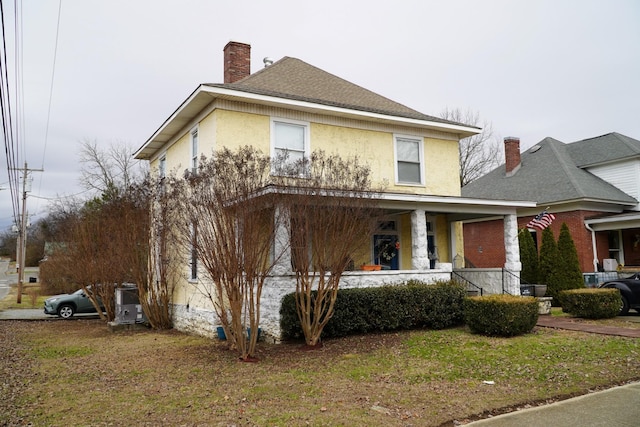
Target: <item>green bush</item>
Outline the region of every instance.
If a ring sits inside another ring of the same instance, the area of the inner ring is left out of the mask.
[[[462,324],[463,320],[463,302],[466,295],[465,286],[455,281],[441,281],[434,284],[428,284],[418,281],[411,281],[400,285],[390,285],[373,288],[341,289],[338,293],[333,316],[323,330],[322,338],[337,337],[361,333],[379,332],[403,329],[412,329],[425,327],[433,329],[441,329]],[[296,311],[294,294],[290,293],[283,298],[280,310],[281,339],[298,339],[303,337],[302,331]]]
[[[568,313],[574,316],[583,318],[594,319],[612,318],[618,315],[622,304],[621,296],[617,289],[589,288],[584,289],[575,289],[562,291],[559,297],[563,312]]]
[[[538,283],[538,253],[531,233],[527,228],[523,228],[518,234],[519,245],[520,249],[520,258],[522,265],[522,270],[520,275],[522,282],[531,284]]]
[[[584,281],[576,248],[567,224],[563,222],[557,244],[558,252],[561,262],[561,267],[559,271],[559,280],[561,284],[560,290],[578,289],[585,288]]]
[[[537,323],[538,315],[538,303],[535,298],[506,295],[488,295],[490,296],[471,297],[464,300],[464,314],[465,322],[472,332],[484,335],[506,337],[524,334],[530,332]]]

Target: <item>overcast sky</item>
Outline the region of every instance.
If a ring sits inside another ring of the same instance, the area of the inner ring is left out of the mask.
[[[277,1],[119,0],[61,0],[57,52],[55,46],[59,2],[55,0],[27,0],[22,7],[22,63],[24,140],[19,143],[19,164],[45,170],[33,173],[33,186],[27,205],[32,216],[46,213],[47,199],[79,193],[78,142],[91,139],[106,147],[121,141],[138,148],[200,83],[223,82],[223,48],[230,39],[252,45],[252,72],[259,70],[266,55],[276,60],[286,56],[297,58],[424,113],[439,116],[444,108],[472,109],[492,124],[497,137],[518,136],[523,150],[548,136],[567,143],[615,131],[640,140],[640,0],[467,1],[455,0]],[[10,191],[0,191],[0,231],[13,223]],[[5,1],[6,39],[10,52],[14,42],[12,6]],[[6,186],[8,166],[2,149],[0,184]]]

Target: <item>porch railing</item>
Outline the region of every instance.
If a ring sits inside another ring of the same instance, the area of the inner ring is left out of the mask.
[[[472,282],[467,279],[455,271],[451,271],[452,279],[456,280],[461,282],[467,286],[467,290],[473,292],[478,291],[481,296],[483,295],[483,288]]]
[[[509,277],[518,279],[521,293],[521,295],[523,290],[528,290],[529,294],[532,295],[534,294],[534,285],[530,284],[519,276],[512,272],[508,270],[503,268],[502,271],[502,294],[510,294],[505,288],[505,277]]]

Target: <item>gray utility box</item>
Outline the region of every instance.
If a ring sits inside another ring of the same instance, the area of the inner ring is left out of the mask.
[[[116,304],[115,323],[120,324],[125,324],[144,323],[146,320],[139,299],[137,287],[133,286],[126,286],[124,287],[116,288]]]

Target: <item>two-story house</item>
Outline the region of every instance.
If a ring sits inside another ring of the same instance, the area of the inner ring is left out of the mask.
[[[423,114],[338,77],[295,58],[285,57],[275,62],[265,60],[265,66],[255,73],[250,72],[250,45],[231,41],[224,47],[224,84],[201,84],[150,137],[135,154],[136,158],[150,160],[152,169],[164,173],[184,170],[195,166],[201,153],[209,156],[216,150],[225,147],[232,149],[249,144],[275,157],[282,149],[297,156],[306,156],[318,149],[343,156],[356,156],[370,166],[374,183],[385,183],[385,190],[378,201],[386,214],[380,221],[379,231],[367,237],[366,259],[355,260],[355,270],[343,275],[344,286],[373,286],[414,278],[429,280],[450,278],[454,257],[462,252],[461,220],[496,215],[504,219],[505,266],[516,273],[520,271],[517,243],[516,209],[533,207],[531,202],[479,200],[462,197],[460,193],[458,147],[459,139],[478,133],[480,129]],[[204,308],[194,306],[189,280],[198,280],[197,269],[189,268],[189,257],[185,255],[185,281],[178,286],[174,299],[176,327],[204,331],[211,322],[211,313]],[[281,295],[295,289],[291,265],[284,265],[275,279],[280,285],[270,286],[263,292],[262,313],[263,328],[278,329],[278,312]],[[384,241],[394,242],[394,257],[380,258],[376,251]],[[361,264],[381,264],[381,271],[367,272],[357,270]]]
[[[567,223],[577,249],[582,271],[586,273],[607,270],[615,271],[618,265],[624,265],[626,270],[640,270],[640,157],[640,141],[617,133],[616,132],[567,144],[547,137],[521,154],[519,138],[505,138],[505,164],[461,189],[463,196],[492,199],[508,199],[513,198],[537,201],[537,208],[518,209],[518,226],[523,229],[535,215],[547,208],[556,218],[550,226],[557,239],[562,222]],[[464,224],[465,257],[476,267],[499,267],[504,255],[503,248],[493,243],[491,237],[501,232],[502,220],[497,218],[491,222],[485,219]],[[541,244],[541,233],[532,229],[536,243]]]

